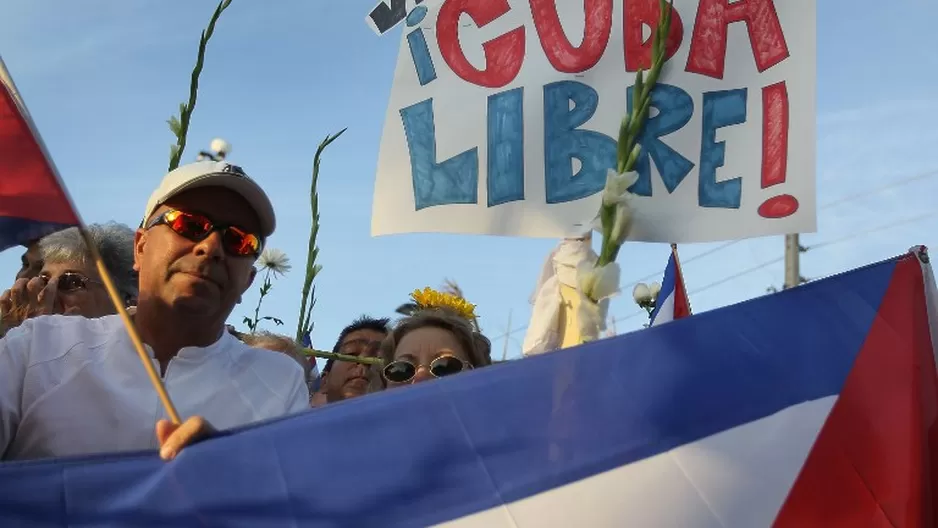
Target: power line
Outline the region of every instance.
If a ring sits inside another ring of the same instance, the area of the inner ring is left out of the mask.
[[[845,196],[819,206],[818,210],[824,210],[852,201],[874,195],[893,188],[902,186],[919,180],[938,175],[938,169],[931,170],[895,180],[885,185],[879,187]],[[739,243],[749,239],[737,239],[724,243],[717,247],[683,260],[682,265],[686,264],[705,257]],[[657,271],[639,279],[626,283],[633,283],[644,282],[659,277],[662,271]]]
[[[853,233],[846,236],[812,245],[807,246],[807,250],[818,249],[842,243],[859,237],[886,230],[902,225],[913,223],[934,215],[934,213],[925,213],[920,215],[863,231]],[[710,289],[735,279],[784,260],[784,256],[765,261],[755,266],[746,269],[697,289],[690,291],[688,295],[696,294]],[[627,316],[614,319],[619,322],[647,313],[643,309]]]
[[[808,249],[816,249],[836,244],[873,233],[893,228],[898,226],[916,222],[924,219],[928,217],[934,216],[935,213],[925,213],[920,215],[902,220],[893,223],[880,226],[863,231],[854,233],[840,238],[831,240],[808,246]]]
[[[846,242],[859,237],[894,228],[899,226],[917,222],[934,215],[934,213],[926,213],[901,220],[888,224],[857,232],[838,238],[807,246],[808,250],[822,248]],[[689,292],[689,295],[697,294],[721,285],[740,277],[785,260],[783,256],[768,260],[724,278],[718,280]],[[625,316],[614,318],[613,322],[622,322],[647,313],[644,309]],[[495,340],[501,339],[526,329],[528,325],[524,325],[499,336]],[[697,256],[701,257],[715,250],[711,250]],[[722,247],[729,245],[725,243]],[[934,174],[938,174],[936,170]],[[687,262],[693,259],[688,259]]]
[[[882,186],[843,197],[835,200],[821,206],[820,209],[826,209],[837,205],[869,196],[922,179],[933,176],[938,175],[938,170],[933,169],[929,171],[913,175],[912,176],[896,180]]]

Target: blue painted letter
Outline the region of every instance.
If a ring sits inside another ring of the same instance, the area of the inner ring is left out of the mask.
[[[487,134],[488,139],[487,188],[488,207],[524,199],[524,137],[523,114],[523,87],[507,91],[488,97]]]
[[[427,44],[423,29],[418,28],[407,35],[407,40],[420,85],[423,86],[435,80],[437,76],[433,62]],[[425,17],[428,9],[424,6],[417,6],[406,18],[407,27],[413,27],[418,25]]]
[[[725,142],[716,140],[716,130],[722,127],[741,124],[747,120],[747,88],[733,90],[709,92],[703,93],[702,130],[699,176],[699,205],[704,207],[739,208],[741,200],[741,178],[737,177],[720,182],[716,182],[716,170],[724,165]]]
[[[694,167],[694,163],[689,160],[663,142],[660,138],[679,130],[689,122],[693,114],[694,108],[693,99],[683,90],[675,86],[658,83],[651,92],[651,106],[658,110],[658,114],[647,119],[640,134],[639,140],[642,149],[634,167],[640,177],[630,189],[633,194],[652,197],[651,170],[649,155],[654,162],[669,194],[673,192]],[[628,111],[632,112],[633,86],[627,89]]]
[[[432,98],[400,110],[409,150],[410,157],[416,210],[439,205],[477,203],[478,187],[478,148],[475,147],[441,163],[437,162],[434,116]]]
[[[608,169],[616,167],[616,140],[591,130],[577,130],[595,114],[599,100],[597,92],[585,84],[574,81],[559,81],[544,86],[545,166],[546,203],[559,203],[577,200],[594,194],[603,190]],[[572,158],[580,160],[582,166],[578,174],[573,174]],[[570,109],[570,101],[574,102],[574,107]]]

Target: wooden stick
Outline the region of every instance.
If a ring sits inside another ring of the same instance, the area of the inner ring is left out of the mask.
[[[9,87],[22,118],[30,130],[56,181],[64,199],[68,203],[78,222],[77,226],[95,264],[107,292],[130,336],[132,341],[156,391],[168,414],[175,424],[181,424],[178,414],[169,397],[160,377],[156,372],[151,360],[124,305],[125,300],[121,299],[97,248],[77,213],[74,203],[62,181],[58,170],[55,165],[43,140],[30,116],[25,104],[19,96],[13,81],[0,56],[0,80]]]
[[[126,310],[125,301],[120,295],[114,283],[93,240],[83,225],[79,225],[78,228],[95,263],[98,273],[107,292],[129,335],[140,360],[147,372],[151,383],[168,415],[174,424],[181,424],[181,420],[153,363],[152,359],[147,352],[132,319]]]

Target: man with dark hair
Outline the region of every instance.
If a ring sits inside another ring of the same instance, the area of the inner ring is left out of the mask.
[[[361,364],[343,361],[335,362],[329,359],[323,370],[320,397],[313,399],[314,404],[330,403],[364,395],[368,392],[370,381],[367,367]],[[333,353],[367,357],[377,357],[381,341],[388,335],[390,318],[373,318],[364,314],[342,330],[333,349]]]

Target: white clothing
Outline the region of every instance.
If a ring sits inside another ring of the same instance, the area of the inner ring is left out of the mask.
[[[3,460],[28,459],[97,453],[156,449],[155,422],[167,416],[118,315],[94,319],[54,315],[29,319],[0,339],[0,452]],[[181,418],[200,415],[216,428],[222,430],[299,411],[309,408],[309,395],[301,366],[287,355],[249,347],[225,331],[219,340],[208,347],[184,347],[168,364],[162,380]]]
[[[591,246],[591,239],[563,239],[547,257],[530,301],[533,306],[531,317],[521,351],[526,357],[558,349],[562,343],[561,312],[563,308],[563,300],[561,294],[561,284],[577,288],[577,269],[583,262],[596,262],[597,256]]]

